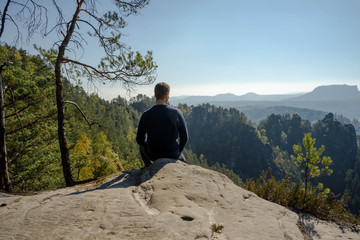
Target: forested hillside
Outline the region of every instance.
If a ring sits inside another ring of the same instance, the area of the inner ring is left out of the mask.
[[[187,116],[187,120],[190,138],[189,147],[193,151],[198,154],[203,153],[207,158],[209,164],[222,163],[232,170],[244,179],[259,176],[262,170],[273,169],[274,173],[278,174],[278,170],[272,159],[272,150],[270,145],[261,139],[259,131],[247,120],[246,116],[235,109],[228,109],[218,108],[208,104],[195,107],[191,107],[179,106],[186,112],[191,112]]]
[[[320,178],[318,181],[323,183],[335,193],[341,195],[345,193],[351,195],[351,206],[354,211],[359,211],[360,204],[359,197],[359,189],[360,185],[358,179],[360,173],[358,168],[360,157],[357,141],[356,133],[353,125],[349,124],[343,124],[335,120],[333,114],[329,113],[323,120],[317,122],[312,125],[308,120],[302,120],[296,113],[292,116],[288,115],[271,115],[266,119],[261,122],[258,128],[265,133],[270,143],[277,151],[282,152],[281,157],[284,158],[280,161],[287,164],[282,164],[282,168],[286,170],[293,164],[289,159],[290,155],[294,154],[293,149],[294,144],[300,144],[305,133],[310,132],[316,140],[316,147],[319,148],[324,144],[325,150],[323,154],[332,158],[333,162],[331,167],[334,171],[332,175]],[[287,173],[289,174],[296,172],[292,170]],[[350,179],[354,179],[350,185]]]
[[[15,191],[27,191],[63,187],[64,183],[57,137],[57,131],[54,76],[51,64],[40,56],[27,55],[25,51],[1,45],[0,52],[0,61],[10,60],[14,63],[3,71],[3,84],[8,86],[5,92],[5,104],[8,154],[10,178]],[[76,103],[82,110],[90,123],[95,123],[90,126],[84,119],[80,111],[71,103],[66,104],[66,116],[68,144],[74,177],[78,179],[101,176],[121,170],[138,168],[143,165],[139,159],[135,137],[135,126],[139,117],[139,113],[127,105],[126,100],[119,97],[109,102],[100,98],[95,94],[89,95],[79,86],[73,85],[67,79],[64,83],[64,100]]]
[[[249,121],[244,113],[232,108],[228,109],[205,104],[197,106],[179,105],[178,107],[184,114],[189,130],[190,139],[184,153],[190,164],[196,164],[222,172],[229,176],[239,185],[243,184],[242,179],[257,178],[263,170],[272,169],[272,173],[278,180],[287,177],[295,181],[302,180],[300,170],[289,157],[294,154],[293,148],[294,144],[301,144],[305,133],[312,133],[318,147],[325,145],[324,155],[332,157],[333,163],[331,167],[334,172],[330,177],[325,177],[318,180],[340,196],[351,195],[351,207],[354,212],[358,212],[360,207],[360,159],[355,130],[352,124],[344,124],[336,120],[333,114],[328,114],[324,119],[313,124],[297,115],[270,115],[258,125]],[[65,186],[62,170],[57,135],[57,130],[54,77],[52,66],[45,57],[28,55],[25,51],[5,46],[0,46],[0,61],[10,60],[14,64],[2,70],[3,83],[6,87],[5,95],[6,131],[10,178],[15,191],[20,192],[57,188]],[[87,94],[82,87],[66,79],[64,83],[64,97],[66,101],[66,126],[73,176],[79,180],[103,176],[120,171],[140,168],[143,166],[135,139],[137,126],[141,113],[154,104],[154,99],[143,95],[132,98],[129,102],[119,96],[111,101],[105,101],[95,94]],[[82,110],[83,114],[78,110],[74,103]],[[85,121],[83,113],[89,122]]]

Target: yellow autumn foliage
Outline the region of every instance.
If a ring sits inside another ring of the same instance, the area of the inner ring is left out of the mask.
[[[94,177],[104,176],[119,171],[123,171],[124,169],[119,159],[119,157],[112,149],[112,144],[108,141],[105,133],[101,131],[102,132],[97,133],[93,140],[89,139],[86,133],[80,134],[80,137],[76,143],[74,148],[70,152],[72,156],[71,157],[74,161],[73,165],[75,174],[78,179],[86,179]]]

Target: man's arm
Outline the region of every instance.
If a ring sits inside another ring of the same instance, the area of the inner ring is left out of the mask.
[[[144,115],[142,115],[139,122],[137,133],[136,139],[137,143],[141,146],[145,146],[145,136],[146,132],[144,120]]]
[[[182,152],[188,140],[188,132],[185,120],[181,112],[179,110],[179,123],[178,127],[179,133],[180,138],[179,151]]]

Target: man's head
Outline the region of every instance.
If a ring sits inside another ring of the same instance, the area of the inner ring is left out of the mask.
[[[154,91],[155,92],[155,96],[156,100],[164,100],[165,98],[169,98],[170,86],[167,84],[163,82],[156,84]]]

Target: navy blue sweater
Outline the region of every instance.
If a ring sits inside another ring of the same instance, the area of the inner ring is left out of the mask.
[[[165,104],[158,104],[144,112],[139,123],[136,140],[138,144],[147,148],[151,152],[158,156],[159,158],[164,157],[177,158],[183,150],[188,140],[188,133],[185,121],[183,116],[179,109],[170,106]],[[178,137],[180,139],[179,144],[177,141]]]

